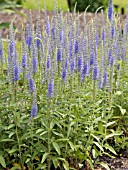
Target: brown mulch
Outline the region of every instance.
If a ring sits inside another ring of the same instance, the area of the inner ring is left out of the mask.
[[[101,162],[104,162],[105,163],[109,166],[110,170],[128,170],[128,150],[124,150],[120,155],[121,156],[117,156],[117,157],[112,159],[108,157],[104,157],[106,156],[99,158],[100,163]],[[105,170],[107,169],[100,167],[98,164],[95,168],[95,170]]]
[[[29,11],[30,10],[22,9],[18,9],[14,10],[17,12],[13,13],[5,13],[7,12],[0,11],[0,23],[6,22],[11,23],[11,22],[14,18],[14,25],[17,29],[18,33],[17,31],[16,37],[20,38],[21,34],[20,34],[21,32],[22,24],[26,25],[28,21]],[[33,10],[32,11],[33,21],[34,25],[36,25],[37,17],[37,11]],[[87,22],[91,20],[91,18],[94,18],[94,13],[88,13],[87,12],[86,17]],[[5,30],[5,28],[1,30],[2,37],[6,37],[8,34],[8,29],[6,28]],[[84,17],[83,13],[79,14],[81,15],[80,18],[81,28],[82,30],[84,26],[83,19],[83,15]],[[41,26],[45,25],[44,24],[44,12],[41,11],[41,18],[40,23],[41,21]],[[101,13],[98,13],[98,18],[99,28],[101,24]],[[48,15],[50,19],[52,18],[53,14],[52,12],[47,12]],[[123,22],[126,17],[125,15],[121,15],[121,22]],[[64,15],[66,14],[65,12]]]

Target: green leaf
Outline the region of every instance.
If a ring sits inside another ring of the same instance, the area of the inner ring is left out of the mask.
[[[114,148],[110,146],[110,145],[106,143],[105,146],[105,148],[112,152],[113,154],[117,155],[117,154],[114,149]]]
[[[67,134],[67,139],[69,137],[71,130],[71,126],[69,126]]]
[[[68,142],[70,146],[73,151],[75,150],[73,143],[70,141],[68,141]]]
[[[47,158],[49,154],[50,153],[45,153],[42,158],[41,163],[45,163],[44,162]]]
[[[9,27],[10,23],[6,22],[2,22],[1,24],[0,22],[0,29],[10,28]],[[14,28],[15,29],[16,29],[15,25]]]
[[[107,125],[107,127],[112,125],[113,124],[117,122],[114,121],[112,122],[107,123],[106,127]]]
[[[45,130],[43,129],[38,129],[36,132],[36,134],[41,132]]]
[[[120,95],[124,92],[121,91],[118,91],[114,94],[116,95]]]
[[[103,147],[97,142],[94,141],[93,143],[102,151],[104,151]]]
[[[55,142],[52,143],[52,144],[54,148],[60,156],[61,152],[60,154],[60,148],[58,144]]]
[[[121,132],[119,133],[113,133],[108,135],[103,139],[105,140],[110,138],[114,136],[119,136],[123,133]]]
[[[99,138],[93,134],[90,135],[93,137],[98,141],[99,141]]]
[[[110,170],[109,166],[106,164],[102,162],[99,162],[99,164],[105,168],[107,169],[105,170]]]
[[[42,136],[48,132],[46,131],[45,131],[41,133],[40,136]]]
[[[63,134],[61,134],[55,131],[51,131],[54,132],[52,133],[63,138],[64,137]]]
[[[113,159],[115,158],[115,157],[106,152],[103,153]]]
[[[120,110],[122,115],[124,115],[126,113],[126,109],[123,109],[121,106],[117,105],[118,106]]]
[[[9,138],[10,138],[16,133],[12,132],[9,134]]]
[[[50,129],[52,130],[55,124],[56,123],[52,122],[50,124]]]
[[[90,159],[86,159],[86,160],[89,164],[92,170],[94,170],[94,167],[92,161]]]
[[[16,149],[12,149],[7,153],[11,154],[15,152],[16,151],[18,151]]]
[[[66,160],[63,162],[63,166],[65,170],[69,170],[69,165],[67,161]]]
[[[92,152],[93,158],[96,158],[96,153],[95,149],[92,149]]]
[[[13,167],[9,170],[17,170],[22,169],[20,167],[16,166],[14,167]]]
[[[61,158],[56,158],[59,160],[63,162],[63,166],[65,170],[69,170],[69,165],[67,161],[65,160],[67,159]]]
[[[10,142],[15,140],[12,139],[4,139],[0,141],[1,142]]]
[[[15,126],[15,124],[12,124],[8,126],[8,130]]]
[[[59,142],[62,141],[68,141],[70,139],[66,138],[63,138],[55,140]]]
[[[28,159],[24,162],[27,163],[30,161],[30,158],[26,158]]]
[[[126,109],[120,108],[120,110],[123,116],[126,112]]]
[[[57,158],[53,158],[52,161],[54,165],[54,166],[56,169],[59,165],[58,159]]]
[[[5,158],[4,160],[3,156],[0,155],[0,163],[5,169],[6,167]]]

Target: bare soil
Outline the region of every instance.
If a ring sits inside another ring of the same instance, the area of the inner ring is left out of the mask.
[[[17,28],[17,32],[16,36],[19,40],[20,39],[21,33],[22,25],[26,26],[27,22],[28,22],[29,10],[21,9],[16,9],[14,13],[9,13],[1,11],[0,12],[0,23],[6,22],[11,23],[11,22],[14,18],[14,22],[13,22],[15,27]],[[33,24],[36,25],[37,17],[37,11],[33,10],[32,9]],[[4,29],[0,30],[2,35],[2,37],[5,37],[6,38],[8,34],[9,30],[8,28],[2,28]],[[87,22],[89,22],[93,17],[94,19],[94,13],[88,13],[87,12],[86,17]],[[81,28],[82,30],[84,26],[83,19],[84,14],[82,13],[81,12],[80,17]],[[41,21],[40,19],[41,25],[42,26],[44,26],[44,12],[41,11],[40,16],[41,14]],[[98,13],[98,18],[99,28],[101,25],[101,13]],[[48,15],[50,19],[52,18],[53,14],[52,12],[47,12]],[[124,22],[124,20],[126,17],[125,15],[121,15],[121,22]],[[65,12],[64,15],[66,14]]]

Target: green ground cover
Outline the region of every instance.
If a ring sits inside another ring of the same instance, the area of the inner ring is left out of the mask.
[[[46,3],[47,9],[51,11],[54,9],[54,3],[55,1],[54,0],[50,0],[44,1],[46,0],[41,1],[43,0],[40,1],[40,0],[35,3],[35,0],[27,0],[24,2],[23,3],[24,8],[31,9],[44,9],[44,3]],[[63,11],[67,11],[68,9],[68,5],[66,0],[56,0],[57,3],[59,8],[60,6]]]
[[[54,4],[54,0],[47,0],[47,3],[45,0],[41,1],[40,0],[35,3],[35,0],[31,0],[31,1],[29,0],[27,0],[24,2],[23,3],[24,8],[31,9],[40,9],[38,8],[43,9],[44,7],[44,2],[46,2],[47,8],[47,9],[51,11],[52,9],[53,11]],[[68,9],[68,7],[67,0],[57,0],[56,2],[58,3],[58,7],[62,6],[60,7],[65,11],[69,10]],[[122,1],[120,0],[114,0],[113,3],[114,4],[118,4],[119,6],[119,12],[120,12],[122,7],[125,8],[125,12],[126,11],[126,7],[127,1],[123,0]]]
[[[126,11],[126,5],[128,2],[127,0],[113,0],[113,4],[115,4],[119,5],[119,13],[122,7],[125,8],[125,13]]]

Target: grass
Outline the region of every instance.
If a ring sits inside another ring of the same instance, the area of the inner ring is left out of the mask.
[[[44,9],[44,5],[46,2],[46,6],[49,11],[52,11],[54,8],[54,2],[56,1],[52,0],[37,0],[35,3],[35,0],[27,0],[24,2],[23,3],[24,8],[29,9]],[[67,0],[56,0],[57,4],[58,4],[58,8],[60,8],[60,6],[63,11],[67,11],[68,9],[68,7]]]
[[[125,10],[125,14],[126,12],[126,5],[128,2],[127,0],[113,0],[113,4],[115,4],[119,5],[119,12],[118,10],[119,14],[121,11],[122,6]]]
[[[54,9],[54,0],[37,0],[35,4],[35,0],[27,0],[23,2],[23,4],[24,8],[29,9],[44,9],[44,3],[46,3],[47,8],[50,12],[51,11]],[[126,12],[126,7],[127,1],[123,0],[113,0],[113,4],[118,4],[119,6],[119,11],[118,9],[119,14],[121,11],[122,6],[125,10],[125,14]],[[64,10],[62,11],[67,11],[68,9],[68,7],[67,0],[56,0],[56,1],[58,5],[58,7],[60,7]]]

